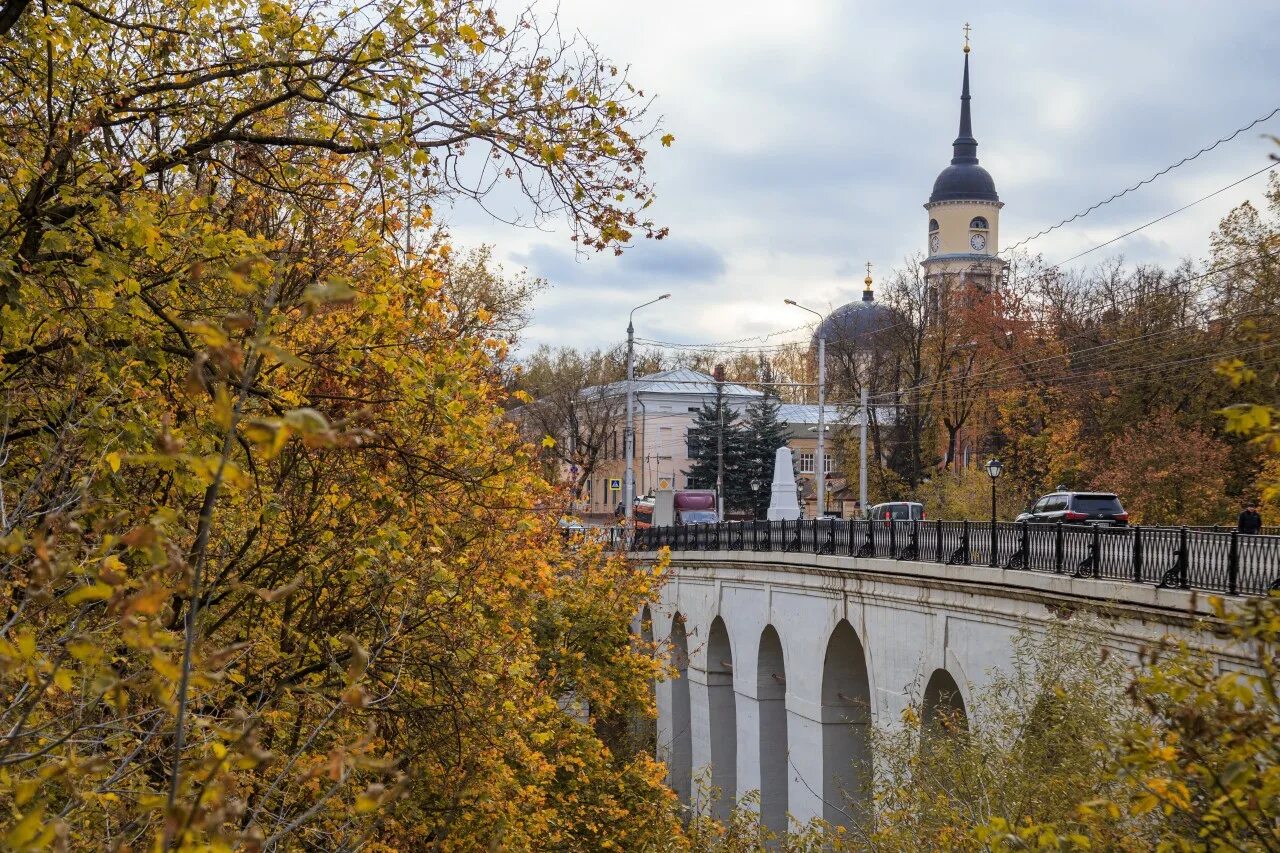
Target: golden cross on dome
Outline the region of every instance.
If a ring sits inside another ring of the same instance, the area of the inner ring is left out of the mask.
[[[868,285],[871,283],[872,279],[871,273],[872,267],[871,262],[866,262],[866,278],[865,280]]]
[[[966,22],[963,28],[964,32],[964,47],[963,49],[965,53],[970,53],[970,34],[971,28],[968,22]]]

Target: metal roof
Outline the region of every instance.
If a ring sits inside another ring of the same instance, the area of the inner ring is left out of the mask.
[[[778,419],[792,426],[813,426],[817,424],[819,406],[811,404],[784,404],[779,407]],[[861,421],[861,414],[856,407],[826,405],[824,415],[825,424],[829,426],[842,425],[858,425]],[[881,423],[892,423],[893,413],[891,407],[879,406],[875,418]]]
[[[635,394],[664,395],[712,396],[716,394],[717,384],[713,376],[688,368],[679,368],[646,375],[633,380]],[[745,397],[752,398],[762,396],[762,392],[731,382],[725,382],[723,390],[726,397]],[[584,389],[584,394],[593,394],[609,395],[626,393],[628,383],[624,380],[607,385]]]

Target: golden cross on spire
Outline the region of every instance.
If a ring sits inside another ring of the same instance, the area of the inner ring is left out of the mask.
[[[964,32],[964,47],[963,49],[965,53],[970,53],[970,34],[971,28],[968,22],[966,22],[963,28]]]
[[[869,287],[872,283],[872,277],[871,272],[872,266],[871,262],[866,262],[866,273],[865,284]]]

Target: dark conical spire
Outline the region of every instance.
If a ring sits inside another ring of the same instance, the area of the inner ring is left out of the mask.
[[[965,28],[964,64],[959,133],[953,144],[953,157],[950,164],[938,175],[929,199],[930,203],[962,200],[999,202],[993,179],[979,163],[977,155],[977,142],[973,135],[970,102],[968,24]]]
[[[974,164],[978,163],[977,154],[977,142],[972,133],[969,74],[969,50],[967,44],[965,49],[959,133],[953,144],[953,153],[952,164]]]

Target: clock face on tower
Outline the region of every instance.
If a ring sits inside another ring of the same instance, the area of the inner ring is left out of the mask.
[[[930,235],[929,240],[929,250],[931,254],[938,252],[940,247],[940,239],[937,233]]]
[[[985,249],[986,245],[986,236],[980,233],[974,233],[970,239],[970,246],[975,251],[981,251]]]

